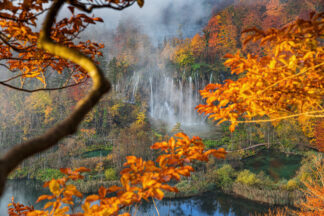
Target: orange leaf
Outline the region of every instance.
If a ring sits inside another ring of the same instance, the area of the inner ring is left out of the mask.
[[[99,200],[99,196],[94,194],[95,195],[91,195],[87,196],[85,202],[93,202]]]

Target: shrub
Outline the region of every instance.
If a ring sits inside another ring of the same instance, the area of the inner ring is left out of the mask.
[[[220,168],[216,170],[215,175],[216,175],[215,178],[217,186],[218,186],[224,189],[229,189],[234,181],[235,175],[235,170],[229,164],[225,164]]]
[[[27,167],[21,168],[20,167],[18,168],[11,173],[8,178],[11,179],[18,179],[27,178],[28,174],[28,170],[29,171]]]
[[[294,190],[298,188],[298,182],[294,179],[290,179],[287,183],[287,190]]]
[[[72,164],[72,167],[76,168],[79,167],[86,167],[92,170],[94,170],[96,166],[99,162],[102,162],[102,158],[100,157],[93,157],[91,158],[86,158],[82,159],[78,158],[79,159],[73,159],[71,160]]]
[[[107,180],[116,180],[118,179],[115,169],[111,168],[107,169],[105,171],[105,176]]]
[[[298,181],[304,181],[309,178],[313,178],[316,177],[316,172],[313,170],[316,170],[316,165],[318,162],[319,161],[323,161],[323,157],[322,153],[318,153],[313,151],[310,151],[305,153],[306,157],[303,158],[301,167],[300,168],[298,171],[296,176]]]
[[[37,171],[34,177],[38,180],[45,182],[45,181],[49,181],[53,179],[63,178],[63,174],[59,171],[61,170],[55,169],[47,168],[49,169],[43,169],[37,170]]]
[[[275,187],[275,182],[267,175],[262,171],[261,171],[256,175],[257,179],[259,179],[263,187],[266,187],[268,189],[274,189]]]
[[[240,172],[239,173],[237,177],[236,182],[237,182],[247,185],[251,186],[252,185],[259,185],[261,184],[261,180],[257,178],[256,174],[253,173],[248,170],[244,169],[246,170],[244,170]]]

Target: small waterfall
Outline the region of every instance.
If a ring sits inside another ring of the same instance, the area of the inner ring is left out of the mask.
[[[139,74],[134,72],[134,74],[132,78],[133,86],[132,94],[131,98],[131,102],[134,102],[135,100],[136,93],[138,86],[140,78]]]
[[[154,115],[154,102],[153,95],[154,97],[153,93],[153,89],[152,78],[151,76],[149,80],[150,84],[150,104],[151,111],[150,113],[152,118]]]
[[[193,112],[191,111],[195,111],[193,109],[193,89],[192,78],[190,75],[189,80],[189,88],[187,89],[188,91],[188,99],[187,110],[188,108],[187,113],[188,123],[190,124],[194,123],[192,121],[192,116]]]

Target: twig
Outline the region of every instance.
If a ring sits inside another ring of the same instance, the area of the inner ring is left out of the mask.
[[[154,200],[154,198],[152,198],[153,203],[158,215],[159,216],[160,216],[158,209]]]

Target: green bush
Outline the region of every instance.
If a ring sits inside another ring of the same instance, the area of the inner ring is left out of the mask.
[[[29,171],[27,167],[23,167],[25,168],[18,168],[11,173],[8,178],[11,179],[18,179],[27,178],[28,174],[28,170]]]
[[[314,178],[316,175],[316,164],[318,164],[318,161],[323,161],[323,155],[324,154],[313,151],[310,151],[305,153],[305,157],[303,159],[301,163],[302,164],[300,168],[297,172],[296,177],[298,180],[299,181],[303,181],[307,179],[308,178]]]
[[[256,174],[253,173],[248,170],[244,169],[246,170],[244,170],[240,172],[239,173],[237,177],[236,182],[251,186],[254,185],[259,185],[261,184],[261,180],[257,178]]]
[[[112,168],[108,168],[110,169],[106,169],[104,175],[105,173],[105,178],[108,180],[117,180],[118,178],[116,172],[116,170]]]
[[[267,175],[262,171],[261,171],[256,175],[257,179],[261,180],[260,181],[262,186],[267,188],[268,189],[273,189],[277,186],[275,186],[275,182]]]
[[[287,190],[296,190],[298,187],[298,182],[294,179],[290,179],[287,183]]]
[[[216,185],[224,189],[229,189],[232,185],[234,181],[235,175],[235,170],[229,164],[225,164],[220,168],[218,169],[214,172],[215,176]]]
[[[34,177],[38,180],[43,181],[43,182],[48,181],[54,178],[55,179],[57,179],[63,177],[63,174],[59,171],[61,170],[48,168],[46,169],[41,169],[37,170]]]

